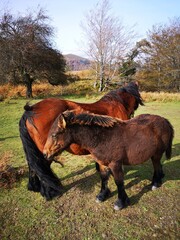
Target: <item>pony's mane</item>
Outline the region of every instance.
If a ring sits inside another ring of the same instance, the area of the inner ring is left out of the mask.
[[[144,105],[143,100],[139,92],[138,86],[137,83],[133,82],[130,82],[129,84],[121,89],[119,90],[122,91],[127,92],[133,95],[138,103],[138,104],[143,105]]]
[[[114,90],[111,91],[102,97],[102,99],[106,101],[107,99],[107,101],[115,99],[120,102],[124,105],[124,102],[122,96],[121,98],[121,93],[128,93],[135,97],[137,105],[137,108],[139,104],[142,105],[144,105],[143,101],[138,89],[138,85],[134,82],[130,82],[129,84],[121,88]]]
[[[119,122],[120,120],[116,119],[118,118],[113,118],[109,116],[101,115],[90,113],[81,113],[76,115],[74,112],[75,111],[65,111],[63,114],[64,117],[66,121],[67,125],[79,124],[80,125],[86,125],[90,126],[94,125],[104,127],[113,127],[115,123]]]

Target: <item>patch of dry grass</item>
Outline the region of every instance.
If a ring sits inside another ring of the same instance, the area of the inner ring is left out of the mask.
[[[143,92],[145,91],[141,92],[141,95],[144,101],[147,102],[151,102],[156,101],[163,102],[180,101],[180,93],[174,93],[158,92]]]
[[[33,84],[33,96],[36,98],[54,97],[68,95],[83,95],[88,96],[93,94],[97,94],[97,90],[93,88],[93,80],[79,80],[74,82],[73,82],[68,85],[64,86],[53,86],[48,83],[37,83]],[[12,99],[25,98],[26,94],[26,87],[22,85],[17,86],[13,86],[9,84],[1,86],[0,87],[0,101],[7,99]],[[146,92],[142,91],[141,94],[145,102],[152,102],[154,101],[163,102],[180,101],[180,93],[155,92]],[[100,98],[102,94],[99,93]],[[103,92],[103,96],[105,93],[107,92]]]
[[[26,95],[26,87],[22,85],[14,86],[13,86],[9,84],[1,86],[0,87],[0,98],[1,100],[8,99],[16,99],[22,97],[24,98]],[[43,83],[39,84],[34,84],[32,88],[33,90],[33,96],[36,97],[41,97],[51,95],[49,94],[54,95],[59,94],[59,96],[62,92],[62,86],[53,86],[47,83]]]
[[[75,75],[73,76],[77,76],[81,79],[88,79],[92,78],[93,72],[92,70],[88,69],[87,70],[77,71],[71,71],[67,74],[73,75],[71,76]]]

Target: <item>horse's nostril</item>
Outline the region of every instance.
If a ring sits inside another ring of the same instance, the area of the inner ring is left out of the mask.
[[[47,158],[47,154],[45,153],[43,153],[44,158],[46,159]]]

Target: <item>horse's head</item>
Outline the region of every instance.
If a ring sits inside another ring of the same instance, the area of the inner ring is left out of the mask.
[[[101,101],[103,101],[107,103],[109,102],[113,103],[114,107],[113,110],[115,111],[115,115],[113,112],[113,115],[110,109],[107,115],[109,115],[120,118],[121,119],[126,120],[130,118],[134,115],[134,111],[138,108],[139,104],[142,105],[144,105],[142,98],[139,92],[138,82],[131,82],[127,84],[124,87],[114,90],[111,91],[101,98]]]
[[[44,147],[43,152],[44,155],[47,160],[52,160],[55,155],[59,154],[64,150],[68,148],[71,143],[77,143],[75,140],[76,131],[72,131],[74,130],[79,126],[90,126],[107,127],[105,128],[113,127],[118,121],[119,123],[119,119],[113,118],[109,116],[101,115],[90,113],[84,112],[76,115],[76,111],[65,111],[57,117],[57,118],[53,124],[49,132],[47,140]]]
[[[52,160],[54,156],[61,153],[70,143],[70,134],[67,128],[66,127],[66,121],[62,113],[56,119],[51,128],[49,132],[47,140],[44,146],[43,153],[46,159],[48,160]]]
[[[123,100],[123,104],[125,107],[127,111],[129,118],[130,118],[134,116],[135,109],[136,111],[139,106],[140,105],[144,106],[143,100],[139,92],[139,87],[137,82],[129,82],[131,83],[127,84],[122,88],[120,90],[118,94],[120,94],[120,96]]]

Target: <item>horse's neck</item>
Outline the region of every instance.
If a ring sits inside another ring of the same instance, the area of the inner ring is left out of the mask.
[[[127,111],[128,115],[132,114],[132,112],[134,112],[135,103],[136,101],[135,97],[128,93],[123,93],[121,97],[122,97],[123,101],[126,106]]]
[[[102,108],[102,104],[100,104],[100,101],[99,101],[92,103],[78,103],[69,101],[68,104],[68,108],[71,110],[76,109],[78,113],[78,109],[80,112],[81,110],[86,111],[92,112],[95,113],[99,113],[100,109]]]
[[[74,143],[78,144],[82,146],[89,147],[91,145],[92,139],[96,138],[96,136],[100,134],[97,133],[97,127],[90,128],[89,126],[81,125],[74,125],[70,127],[69,126],[71,134],[73,143]]]
[[[97,126],[77,125],[71,125],[69,128],[71,136],[71,143],[75,143],[79,145],[90,152],[98,146],[99,144],[102,145],[103,145],[105,141],[107,145],[108,143],[109,145],[109,141],[112,141],[112,136],[117,136],[117,132],[119,133],[120,139],[123,138],[124,135],[123,135],[127,128],[126,127],[126,121],[123,121],[116,124],[112,128],[108,128]]]
[[[122,97],[122,102],[119,100],[115,98],[109,99],[105,98],[101,98],[101,99],[93,103],[79,103],[68,101],[67,103],[68,105],[68,109],[73,110],[75,109],[77,113],[83,111],[88,111],[94,113],[112,116],[113,117],[117,117],[124,120],[127,120],[134,111],[134,98],[130,99],[128,96],[127,100],[125,96]]]

